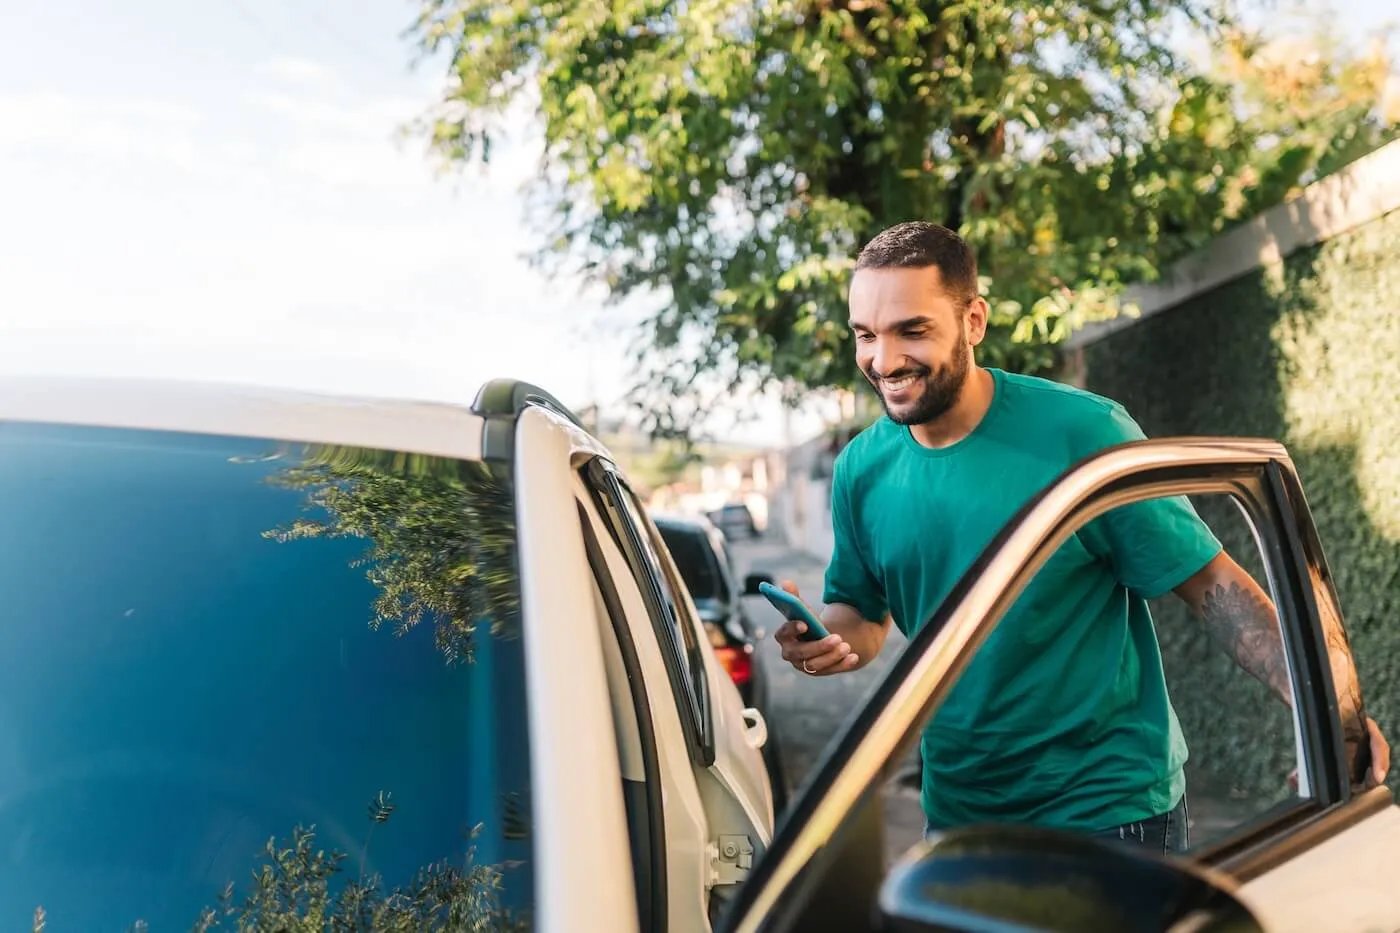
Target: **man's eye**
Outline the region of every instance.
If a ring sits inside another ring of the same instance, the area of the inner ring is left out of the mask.
[[[874,335],[866,333],[860,333],[856,335],[856,340],[863,342],[868,342],[872,340]]]

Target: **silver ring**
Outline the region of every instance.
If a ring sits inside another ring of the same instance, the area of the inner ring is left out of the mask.
[[[802,667],[803,671],[810,675],[814,675],[816,672],[812,671],[808,666],[808,662],[805,658],[802,663]]]

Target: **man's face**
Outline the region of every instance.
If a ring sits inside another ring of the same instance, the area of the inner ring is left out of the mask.
[[[956,403],[972,366],[972,348],[985,333],[985,302],[976,298],[970,307],[945,291],[937,267],[917,268],[860,269],[854,276],[849,294],[850,324],[855,341],[857,364],[881,397],[885,410],[896,423],[911,425],[927,423],[940,417]]]

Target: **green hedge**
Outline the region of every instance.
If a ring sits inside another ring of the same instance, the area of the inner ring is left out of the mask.
[[[1400,747],[1400,214],[1399,210],[1347,234],[1291,255],[1280,267],[1257,271],[1088,346],[1084,357],[1087,388],[1122,401],[1150,435],[1191,434],[1264,436],[1285,442],[1297,465],[1338,586],[1369,709],[1394,744]],[[1261,732],[1292,731],[1249,677],[1231,672],[1221,653],[1207,650],[1179,607],[1168,600],[1155,608],[1173,696],[1196,763],[1231,781],[1233,795],[1259,800],[1279,797],[1279,774],[1292,768],[1288,742],[1255,740]],[[1244,524],[1202,503],[1202,511],[1234,553],[1258,554],[1254,543],[1235,533]]]

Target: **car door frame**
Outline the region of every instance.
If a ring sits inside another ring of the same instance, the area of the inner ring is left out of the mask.
[[[715,762],[715,742],[709,685],[702,671],[686,671],[690,664],[690,645],[677,643],[670,630],[662,621],[667,615],[666,601],[659,584],[650,570],[646,551],[651,545],[642,538],[649,530],[638,527],[625,508],[625,498],[631,495],[635,508],[636,498],[621,471],[608,458],[596,457],[585,466],[586,479],[596,492],[595,502],[629,565],[640,574],[639,585],[661,647],[673,694],[686,703],[681,715],[688,751],[694,764],[708,769]],[[678,618],[676,628],[681,629],[686,621]]]
[[[810,915],[813,896],[843,855],[843,838],[879,792],[885,770],[903,758],[981,644],[1046,560],[1082,523],[1127,503],[1165,496],[1228,493],[1247,511],[1268,568],[1270,589],[1276,600],[1295,696],[1295,731],[1301,738],[1300,787],[1310,787],[1312,798],[1270,813],[1193,857],[1243,879],[1315,847],[1393,800],[1384,786],[1361,793],[1349,778],[1362,763],[1348,763],[1310,568],[1328,583],[1320,597],[1335,602],[1330,574],[1291,459],[1283,446],[1267,439],[1178,437],[1130,442],[1107,448],[1075,464],[1023,506],[973,563],[926,626],[920,629],[824,752],[793,801],[765,859],[758,864],[720,927],[728,933],[764,933],[792,929],[797,918]],[[874,890],[850,893],[874,903]]]
[[[590,478],[600,491],[609,524],[620,531],[619,539],[629,563],[648,577],[649,605],[658,639],[673,647],[666,661],[673,689],[680,698],[688,691],[679,669],[694,659],[697,667],[689,673],[698,690],[690,709],[698,716],[698,733],[687,735],[694,764],[718,785],[720,796],[711,798],[711,829],[721,836],[744,836],[754,851],[764,850],[770,842],[774,818],[773,792],[761,747],[767,740],[767,722],[757,710],[744,708],[737,689],[719,663],[673,557],[646,509],[620,470],[609,460],[600,457],[589,464]],[[722,866],[720,886],[730,887],[748,876],[749,853],[716,854]],[[682,644],[666,636],[667,602],[660,587],[667,589]],[[737,812],[724,813],[731,803]],[[741,846],[741,840],[728,840]]]

